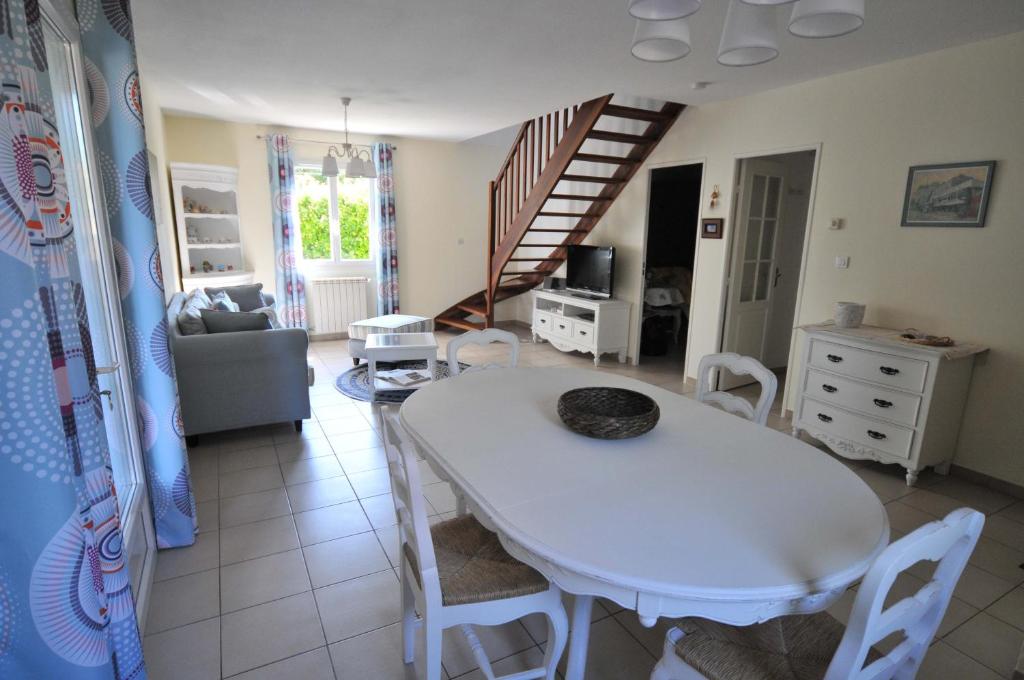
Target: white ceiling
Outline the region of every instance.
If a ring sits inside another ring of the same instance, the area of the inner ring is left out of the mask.
[[[351,96],[350,129],[358,132],[461,140],[474,137],[563,106],[611,92],[698,104],[747,94],[1024,29],[1023,0],[867,0],[866,26],[847,37],[805,41],[784,31],[789,5],[778,9],[781,56],[768,64],[744,68],[722,67],[715,60],[727,0],[708,0],[691,21],[693,51],[686,59],[666,64],[642,63],[629,55],[634,23],[626,11],[626,0],[181,0],[136,0],[133,5],[137,46],[146,93],[168,111],[233,120],[325,129],[341,129],[340,95]],[[705,90],[691,90],[694,80],[712,82]]]

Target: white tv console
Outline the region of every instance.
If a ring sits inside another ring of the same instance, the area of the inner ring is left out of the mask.
[[[580,297],[562,291],[544,290],[534,290],[533,297],[532,334],[535,342],[541,338],[563,352],[576,351],[594,354],[594,365],[599,365],[601,355],[605,353],[617,353],[619,362],[625,364],[628,345],[630,302],[612,299],[605,300]]]

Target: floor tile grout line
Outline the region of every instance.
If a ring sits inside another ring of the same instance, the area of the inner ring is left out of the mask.
[[[222,676],[222,680],[229,680],[232,678],[236,678],[246,673],[268,667],[281,662],[296,658],[305,654],[308,654],[322,649],[326,651],[330,660],[329,645],[326,644],[315,648],[301,652],[264,664],[240,672],[231,676]],[[332,675],[337,679],[332,660]]]

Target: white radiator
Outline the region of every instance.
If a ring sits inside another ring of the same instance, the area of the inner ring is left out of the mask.
[[[370,279],[363,277],[339,277],[329,278],[313,279],[309,303],[311,307],[310,334],[315,335],[336,334],[347,333],[349,322],[367,319],[367,287]]]

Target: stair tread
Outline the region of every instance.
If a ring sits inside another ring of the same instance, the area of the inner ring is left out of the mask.
[[[603,115],[652,122],[656,122],[667,121],[673,117],[660,111],[610,104],[605,106],[603,111]]]
[[[486,307],[482,305],[476,305],[464,303],[456,305],[457,308],[468,313],[482,316],[486,316]]]
[[[549,200],[567,200],[580,201],[603,202],[609,202],[611,199],[599,196],[590,196],[579,194],[567,194],[553,193],[548,196]]]
[[[656,141],[656,137],[600,130],[595,129],[588,132],[586,136],[591,139],[632,144],[647,144]]]
[[[602,177],[571,174],[566,174],[564,173],[560,176],[563,181],[570,181],[589,182],[609,184],[619,184],[623,182],[623,180],[610,177]]]
[[[601,154],[583,153],[576,153],[573,160],[599,163],[627,165],[628,164],[634,164],[637,162],[625,157]]]
[[[551,211],[541,211],[537,213],[538,216],[561,217],[583,217],[588,215],[586,213],[574,212]]]
[[[538,228],[532,227],[527,231],[531,232],[550,233],[584,233],[589,231],[587,229],[573,228],[557,229],[559,228]]]
[[[455,317],[440,316],[435,318],[435,321],[439,323],[466,330],[482,330],[485,328],[485,324],[459,319]]]

